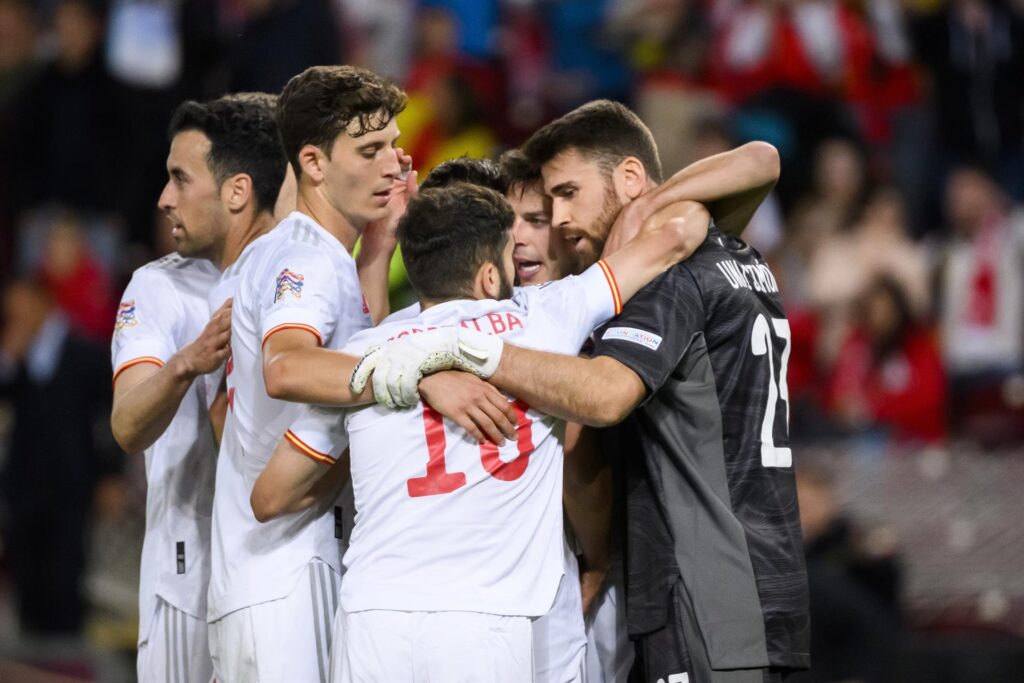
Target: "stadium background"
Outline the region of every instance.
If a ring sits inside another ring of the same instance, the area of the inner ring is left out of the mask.
[[[354,62],[390,75],[411,94],[400,141],[423,174],[439,161],[459,155],[487,156],[521,142],[535,127],[591,98],[608,97],[631,103],[656,134],[666,172],[749,139],[768,139],[782,152],[782,180],[746,235],[768,257],[781,284],[794,334],[789,376],[792,422],[815,609],[817,671],[805,680],[1024,681],[1024,254],[1024,17],[1024,3],[977,0],[371,0],[0,0],[0,264],[5,290],[0,348],[9,368],[31,365],[35,331],[49,312],[13,300],[9,284],[26,278],[42,283],[75,332],[106,354],[120,292],[134,268],[170,250],[169,232],[154,207],[164,180],[167,122],[177,102],[240,90],[278,92],[289,77],[312,64]],[[10,372],[0,376],[0,681],[133,681],[138,565],[145,495],[142,459],[117,452],[100,406],[91,443],[17,454],[23,459],[75,474],[60,492],[12,467]],[[53,607],[81,619],[43,619],[31,630],[19,624],[11,566],[43,559],[10,557],[2,541],[32,523],[11,515],[7,500],[17,492],[59,508],[67,496],[86,497],[86,562],[40,566],[38,571],[80,574],[82,604]],[[55,432],[83,417],[54,411],[39,418]],[[395,301],[409,298],[397,268],[393,280]]]

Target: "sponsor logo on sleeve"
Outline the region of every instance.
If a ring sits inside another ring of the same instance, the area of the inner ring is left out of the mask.
[[[138,322],[136,315],[136,306],[134,298],[133,300],[124,301],[119,304],[115,324],[115,333],[129,327],[135,326]]]
[[[274,303],[276,303],[282,299],[287,295],[291,295],[296,299],[300,299],[303,286],[304,286],[304,276],[286,268],[277,276],[275,292]]]
[[[617,340],[626,341],[641,345],[652,350],[657,350],[662,342],[662,337],[653,333],[630,327],[610,327],[602,335],[602,340]]]

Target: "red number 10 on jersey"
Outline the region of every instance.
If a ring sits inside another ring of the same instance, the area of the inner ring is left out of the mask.
[[[446,441],[441,414],[428,405],[424,404],[423,413],[427,447],[429,456],[425,476],[411,478],[406,482],[410,498],[451,493],[466,484],[465,472],[447,472],[445,456]],[[497,446],[488,441],[480,446],[481,462],[486,471],[499,480],[511,482],[521,478],[529,463],[529,457],[535,447],[532,440],[532,424],[526,415],[529,408],[523,401],[516,400],[512,404],[517,417],[517,440],[518,454],[516,458],[507,462],[500,460]]]

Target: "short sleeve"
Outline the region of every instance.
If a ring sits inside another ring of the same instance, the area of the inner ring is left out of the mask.
[[[183,312],[181,303],[166,279],[153,269],[141,269],[135,272],[124,293],[116,314],[115,327],[111,345],[114,380],[123,371],[137,364],[148,363],[163,366],[179,349],[178,324]]]
[[[339,316],[339,294],[334,268],[328,256],[311,245],[291,243],[259,274],[260,281],[253,283],[258,292],[261,312],[261,337],[263,344],[274,333],[287,329],[304,329],[314,334],[322,345],[333,335]]]
[[[313,460],[332,466],[348,446],[348,439],[344,424],[346,410],[339,408],[330,408],[308,405],[303,405],[299,408],[298,415],[285,435],[285,439],[297,449]]]
[[[595,335],[593,356],[606,356],[616,359],[634,371],[644,382],[650,395],[656,392],[670,376],[696,336],[703,330],[705,317],[704,306],[698,286],[691,273],[683,264],[678,264],[640,290],[626,305],[621,314],[600,328]]]
[[[561,334],[572,340],[571,348],[579,348],[595,328],[621,311],[622,303],[614,275],[605,261],[600,260],[578,276],[571,276],[536,287],[528,287],[521,290],[521,295],[525,297],[530,308],[536,307],[554,320]]]

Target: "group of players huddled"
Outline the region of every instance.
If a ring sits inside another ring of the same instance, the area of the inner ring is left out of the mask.
[[[140,587],[139,680],[201,683],[579,681],[776,681],[809,664],[806,591],[788,438],[785,374],[790,337],[775,281],[757,252],[736,238],[778,178],[778,154],[761,142],[700,161],[664,180],[651,132],[629,108],[609,101],[591,102],[545,126],[497,162],[454,158],[417,183],[414,161],[396,146],[405,93],[371,71],[349,66],[312,67],[291,79],[279,96],[249,92],[179,105],[169,129],[168,181],[159,199],[178,251],[136,270],[119,306],[112,346],[114,378],[113,432],[127,452],[145,452],[148,492]],[[388,270],[397,247],[419,303],[392,314],[388,308]]]

